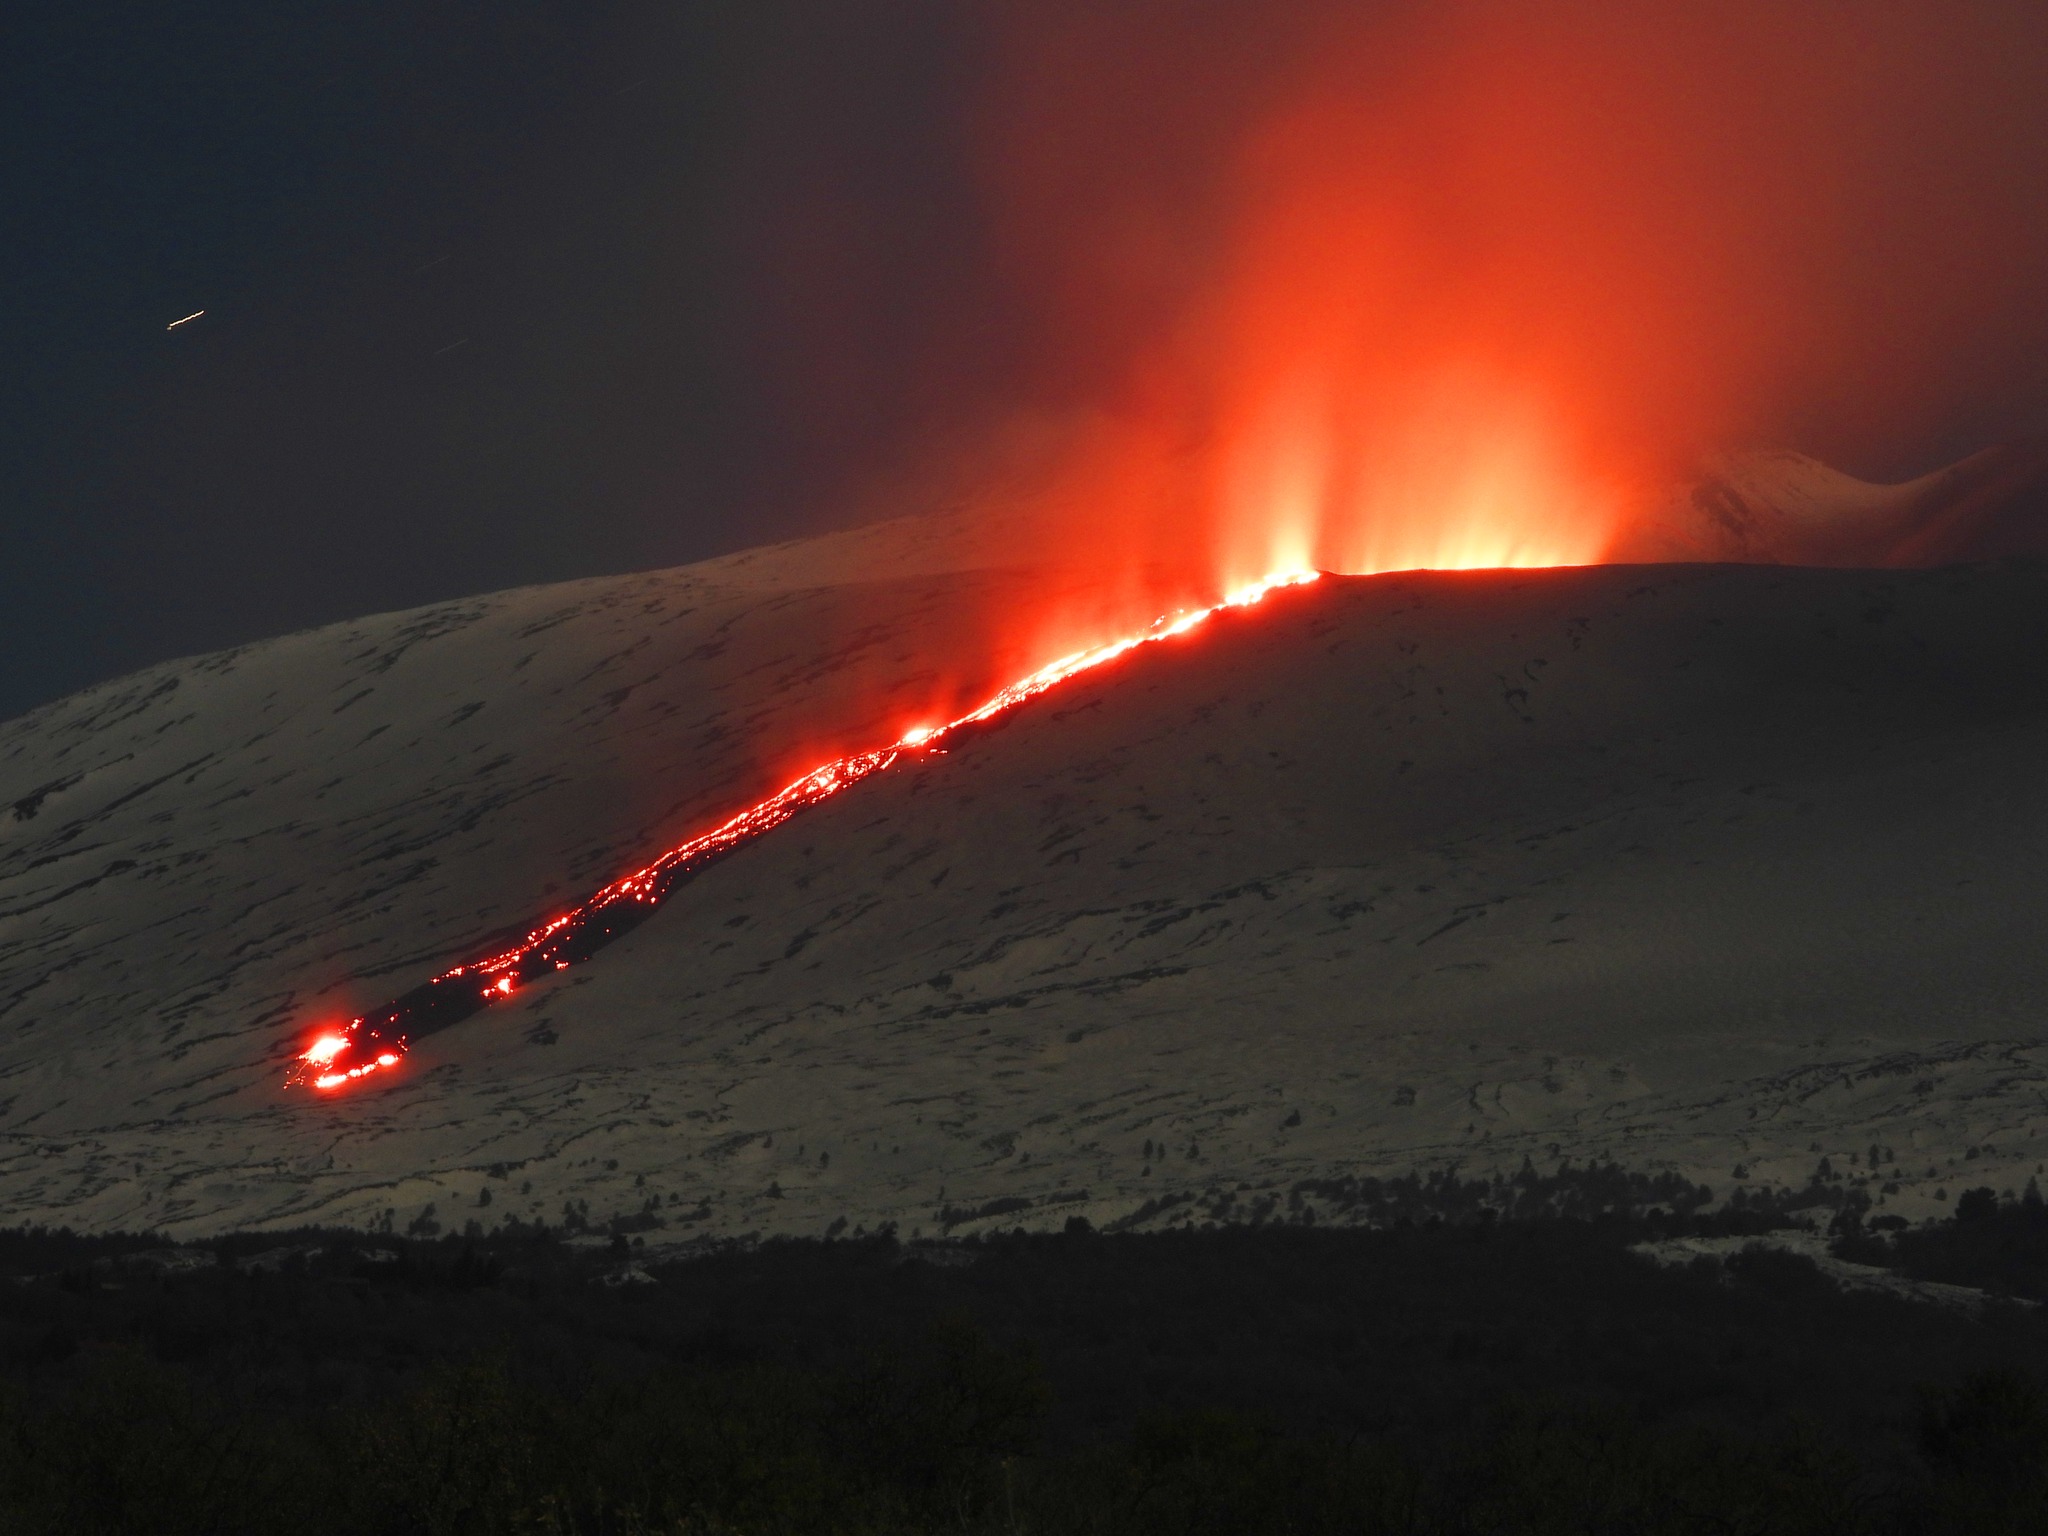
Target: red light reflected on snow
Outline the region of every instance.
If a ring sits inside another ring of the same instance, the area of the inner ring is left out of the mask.
[[[509,950],[447,970],[406,997],[427,997],[446,1018],[459,1018],[511,996],[526,977],[565,970],[598,942],[629,925],[619,914],[658,906],[678,877],[771,830],[802,811],[912,755],[919,757],[943,750],[948,735],[989,720],[1085,672],[1091,671],[1144,645],[1188,633],[1221,611],[1252,606],[1276,591],[1316,581],[1314,570],[1287,570],[1237,589],[1215,604],[1160,617],[1142,632],[1061,656],[997,692],[980,706],[942,725],[913,727],[890,746],[844,757],[810,771],[775,794],[597,892],[576,907],[541,924]],[[402,1027],[405,999],[373,1014],[357,1017],[341,1030],[321,1032],[299,1055],[288,1081],[331,1092],[397,1065],[411,1043]],[[559,951],[582,940],[574,957]],[[596,941],[581,938],[595,929]]]

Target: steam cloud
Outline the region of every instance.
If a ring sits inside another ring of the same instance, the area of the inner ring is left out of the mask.
[[[1557,4],[1019,7],[1008,16],[974,129],[1000,286],[1015,314],[1007,391],[981,444],[1034,444],[1039,541],[1107,567],[1153,572],[1132,611],[1303,563],[1341,570],[1593,560],[1627,545],[1652,492],[1723,446],[1793,445],[1868,478],[1903,479],[2035,423],[2044,401],[2048,250],[2048,13],[2022,5],[1653,6]]]

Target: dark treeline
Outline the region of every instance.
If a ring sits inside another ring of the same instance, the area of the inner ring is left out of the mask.
[[[1896,1218],[1865,1221],[1861,1212],[1849,1210],[1835,1224],[1835,1252],[1843,1258],[1893,1269],[1916,1278],[1977,1287],[1998,1295],[2048,1303],[2048,1205],[2031,1179],[2022,1197],[2002,1199],[1988,1186],[1967,1190],[1958,1199],[1954,1219],[1913,1227]]]
[[[660,1260],[622,1234],[608,1240],[515,1229],[430,1239],[305,1232],[226,1237],[201,1254],[152,1239],[0,1233],[0,1328],[0,1530],[32,1532],[1216,1532],[1965,1532],[2038,1530],[2048,1495],[2048,1324],[2034,1308],[1994,1302],[1975,1315],[1835,1289],[1807,1260],[1763,1248],[1665,1270],[1628,1251],[1632,1242],[1723,1222],[1664,1193],[1656,1207],[1623,1197],[1588,1216],[1426,1218],[1377,1231],[1282,1225],[1155,1234],[1011,1234],[946,1245],[789,1241]],[[1937,1227],[1871,1236],[1846,1219],[1844,1241],[1891,1255],[1987,1240],[1977,1228],[2038,1232],[2038,1207],[1973,1198]]]

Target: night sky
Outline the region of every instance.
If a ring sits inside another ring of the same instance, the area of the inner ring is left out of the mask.
[[[930,387],[933,338],[979,326],[978,356],[997,356],[960,118],[983,38],[959,7],[874,0],[853,4],[436,3],[216,0],[206,6],[36,7],[13,19],[5,84],[7,397],[0,413],[0,717],[137,665],[351,616],[512,585],[681,562],[813,529],[906,438],[937,428],[976,399],[976,368],[952,348],[943,391]]]
[[[143,664],[368,613],[515,585],[680,563],[913,505],[1014,425],[1110,417],[1199,423],[1228,381],[1174,376],[1200,350],[1178,317],[1229,315],[1232,227],[1257,233],[1258,172],[1232,153],[1287,101],[1347,98],[1351,194],[1387,200],[1418,276],[1365,298],[1372,311],[1482,315],[1481,342],[1549,345],[1535,365],[1577,380],[1574,406],[1659,403],[1667,447],[1736,436],[1806,448],[1858,474],[1904,477],[2048,417],[2048,17],[2036,6],[1899,1],[1844,10],[1563,0],[1554,6],[1213,0],[306,0],[189,7],[75,4],[17,8],[0,77],[6,350],[0,448],[0,718]]]

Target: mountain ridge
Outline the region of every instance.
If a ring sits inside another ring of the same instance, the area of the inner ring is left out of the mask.
[[[425,1043],[391,1090],[323,1101],[282,1091],[283,1066],[313,1023],[389,995],[737,805],[803,751],[894,738],[886,685],[991,604],[1029,601],[1049,576],[997,571],[748,592],[675,571],[539,589],[347,626],[241,651],[158,670],[0,727],[0,803],[42,800],[0,822],[0,1187],[7,1207],[38,1219],[204,1233],[230,1226],[594,1214],[666,1222],[674,1234],[943,1227],[948,1210],[1006,1223],[1233,1220],[1268,1192],[1427,1165],[1609,1155],[1706,1179],[1805,1180],[1820,1144],[1876,1198],[1927,1201],[1970,1147],[1976,1176],[2019,1179],[2042,1154],[2026,1106],[2039,1074],[2037,976],[2020,938],[2040,904],[2026,754],[2038,743],[2041,576],[2022,567],[1892,574],[1726,566],[1346,578],[1040,700],[999,734],[893,783],[862,786],[712,873],[590,968]],[[1983,888],[1960,905],[1892,888],[1929,857]],[[1391,971],[1315,929],[1382,922],[1375,947],[1432,962]],[[1807,941],[1810,975],[1770,959],[1812,911],[1861,907]],[[1772,870],[1803,905],[1757,900],[1744,875],[1688,873],[1690,860]],[[1588,894],[1595,917],[1554,931],[1542,878]],[[1665,1011],[1657,1050],[1629,1043],[1630,988]],[[1727,927],[1721,940],[1688,940],[1668,916],[1691,905]],[[1332,998],[1380,999],[1376,1024],[1334,1021]],[[1963,986],[1944,970],[1981,948],[2002,958]],[[994,774],[1002,795],[957,805],[969,776]],[[354,767],[348,755],[386,737],[413,745]],[[1101,799],[1150,760],[1144,793]],[[1378,851],[1331,862],[1366,826]],[[1644,863],[1659,840],[1692,850]],[[1361,708],[1392,735],[1361,737]]]

